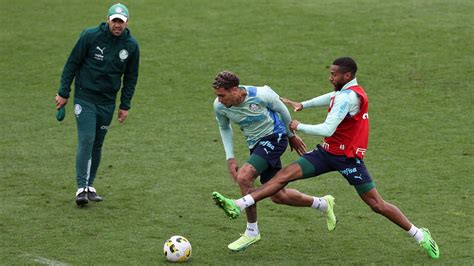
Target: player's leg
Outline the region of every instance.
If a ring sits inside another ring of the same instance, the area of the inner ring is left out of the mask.
[[[288,144],[288,138],[282,138],[281,135],[272,135],[260,140],[251,151],[251,155],[245,164],[251,166],[256,170],[257,175],[264,173],[269,167],[278,168],[278,162],[281,169],[281,164],[280,157],[285,150]],[[246,199],[248,198],[251,191],[247,189],[249,193],[244,193],[245,189],[240,191],[247,197],[242,198],[241,202],[245,204],[245,208],[240,208],[236,206],[232,200],[226,198],[217,192],[213,192],[213,198],[217,205],[225,211],[228,216],[234,219],[240,215],[241,209],[250,208],[252,209],[255,202],[253,200],[247,205]],[[272,178],[268,174],[264,179]],[[262,181],[263,184],[266,181]],[[253,181],[252,183],[252,189],[253,187]]]
[[[313,152],[306,154],[298,159],[296,162],[289,165],[277,172],[277,173],[274,177],[252,193],[234,201],[223,196],[217,192],[213,192],[213,197],[220,207],[225,210],[229,217],[236,218],[240,215],[240,211],[251,206],[256,202],[277,193],[282,189],[290,182],[302,178],[306,178],[322,174],[334,170],[326,161],[323,157],[319,149],[315,149]],[[331,209],[327,214],[328,228],[334,228],[336,222],[336,218],[333,212],[334,200],[331,195],[331,204],[329,204]],[[330,226],[331,225],[328,223],[335,224]]]
[[[254,191],[254,182],[256,177],[260,175],[261,180],[265,181],[273,176],[273,169],[277,168],[281,168],[281,164],[280,157],[285,150],[288,144],[287,138],[282,138],[281,135],[272,135],[261,139],[250,152],[250,156],[246,163],[239,169],[236,180],[239,184],[242,195],[246,195]],[[238,251],[243,250],[260,239],[261,238],[257,221],[257,209],[255,204],[245,209],[247,216],[247,227],[245,233],[238,239],[228,246],[231,250]]]
[[[248,163],[244,163],[238,171],[236,181],[238,183],[242,196],[246,195],[250,193],[254,190],[254,182],[258,174],[256,168],[252,165]],[[255,205],[246,209],[247,219],[248,223],[255,223],[257,220],[256,207]]]
[[[328,204],[327,200],[323,197],[316,197],[305,194],[295,189],[283,188],[271,196],[271,200],[275,203],[298,207],[313,207],[320,210],[325,211],[327,208]],[[323,163],[323,161],[318,160],[318,152],[313,151],[296,160],[295,162],[300,168],[301,172],[300,174],[298,170],[298,178],[306,178],[320,175],[320,174],[334,170]],[[273,178],[280,169],[276,170],[270,174]],[[262,183],[268,182],[271,178],[264,180],[261,178],[262,181],[267,181]],[[315,164],[312,163],[316,160]],[[315,170],[316,167],[319,170]]]
[[[88,203],[87,194],[87,181],[89,177],[91,162],[91,156],[96,130],[96,113],[95,106],[90,103],[76,99],[74,99],[74,109],[76,120],[78,136],[78,140],[76,158],[76,180],[78,189],[76,193],[76,203],[79,205],[83,205]]]
[[[109,105],[97,105],[97,113],[96,131],[95,138],[92,150],[91,160],[91,164],[90,173],[87,186],[88,186],[88,199],[92,201],[102,201],[102,197],[97,194],[96,190],[93,186],[96,176],[98,168],[100,164],[102,152],[101,153],[103,144],[114,114],[115,104]]]
[[[277,172],[273,178],[262,186],[250,194],[255,203],[267,197],[273,196],[286,186],[289,183],[304,178],[308,178],[320,175],[335,170],[328,162],[319,147],[314,150],[302,156],[292,163]],[[307,204],[306,200],[304,204]]]
[[[332,162],[339,171],[350,184],[354,186],[357,192],[363,201],[375,212],[384,216],[405,230],[409,230],[411,225],[410,221],[405,216],[397,207],[383,200],[379,194],[371,177],[362,159],[354,158],[348,158],[344,156],[332,156]]]
[[[292,206],[302,206],[314,208],[324,213],[326,217],[327,227],[329,231],[333,231],[336,227],[337,221],[336,217],[334,213],[335,200],[333,196],[329,195],[322,197],[316,197],[307,195],[293,189],[283,188],[275,194],[271,196],[272,201]],[[307,178],[317,176],[334,170],[324,157],[320,150],[316,148],[313,152],[308,153],[296,160],[295,164],[299,166],[300,170],[298,171],[297,178]],[[285,184],[280,182],[280,186]]]
[[[427,252],[430,257],[435,258],[439,258],[439,247],[431,236],[429,230],[425,228],[418,228],[410,222],[406,216],[400,211],[398,207],[390,203],[385,201],[380,195],[375,187],[366,192],[360,195],[361,199],[375,212],[384,216],[399,226],[406,231],[409,235],[414,237],[415,239],[422,247]]]
[[[260,169],[260,180],[263,185],[259,188],[265,190],[265,197],[269,197],[275,194],[279,191],[286,186],[286,184],[292,180],[285,181],[281,172],[285,174],[289,172],[282,168],[281,157],[287,148],[288,142],[287,138],[282,139],[278,137],[279,138],[274,139],[270,139],[259,143],[259,146],[255,150],[252,156],[249,161],[251,161],[253,157],[265,159],[266,162],[265,169]],[[255,202],[259,200],[254,198]],[[258,168],[258,164],[254,164]],[[303,175],[299,175],[298,178],[299,178]],[[295,167],[296,169],[300,167]]]
[[[213,192],[213,197],[216,202],[226,213],[229,217],[234,219],[240,216],[240,211],[249,208],[257,202],[267,197],[269,197],[275,194],[293,180],[301,178],[301,174],[302,172],[300,167],[297,163],[293,163],[278,171],[277,173],[270,181],[265,183],[259,188],[253,192],[239,199],[235,200],[229,199],[217,192]]]
[[[293,189],[287,189],[283,188],[283,189],[279,191],[275,194],[270,197],[272,201],[277,204],[282,204],[290,206],[299,207],[311,207],[313,202],[313,197],[302,193],[297,190]],[[274,160],[269,162],[266,170],[260,174],[260,182],[263,184],[267,183],[270,180],[275,176],[277,172],[281,170],[282,166],[280,157],[278,157]],[[246,195],[254,191],[253,190],[248,193],[242,195]],[[282,155],[283,151],[282,149],[281,156]]]
[[[383,200],[375,187],[360,195],[361,199],[375,212],[384,216],[399,226],[406,231],[408,231],[412,224],[407,218],[399,209],[399,208],[392,204]]]
[[[296,163],[292,163],[279,171],[278,171],[276,175],[269,181],[250,194],[254,202],[257,202],[271,196],[275,194],[285,187],[289,183],[302,177],[302,171],[300,166]]]
[[[410,222],[406,216],[402,213],[398,207],[384,200],[380,195],[375,187],[375,185],[363,161],[356,158],[344,158],[338,157],[333,160],[334,163],[338,165],[339,172],[348,180],[350,184],[355,186],[356,190],[364,202],[375,212],[382,215],[409,233],[428,253],[433,258],[439,258],[439,249],[436,243],[432,238],[428,230],[423,228],[418,228]]]
[[[275,203],[280,204],[296,207],[310,207],[320,211],[321,212],[326,215],[326,219],[327,225],[329,231],[333,231],[336,226],[336,217],[334,211],[335,200],[333,196],[328,195],[321,197],[311,196],[294,189],[283,188],[278,192],[271,196],[271,200]]]
[[[272,203],[273,202],[277,204],[281,204],[296,207],[310,207],[313,205],[314,199],[315,197],[305,194],[295,189],[293,189],[283,188],[275,194],[271,196]]]
[[[331,155],[331,162],[339,171],[350,184],[354,186],[363,201],[375,212],[384,216],[405,230],[409,230],[411,225],[410,221],[405,216],[396,206],[385,201],[381,198],[363,161],[363,160],[356,158],[348,158],[344,156],[335,156]]]
[[[261,196],[255,195],[262,190],[268,189],[267,194],[272,193],[278,189],[281,189],[270,197],[275,202],[292,206],[303,206],[312,207],[321,211],[326,215],[327,228],[330,232],[335,229],[337,222],[334,212],[335,200],[333,196],[329,195],[322,197],[315,197],[304,194],[296,190],[283,188],[287,183],[302,178],[307,178],[321,175],[335,170],[331,162],[331,159],[327,153],[319,146],[311,152],[304,155],[295,161],[295,163],[289,166],[271,180],[272,183],[268,185],[266,184],[258,190],[251,194],[253,200],[253,196],[255,196],[257,202],[260,197],[265,197],[266,195]],[[270,188],[266,188],[266,186],[270,186]],[[238,200],[236,202],[238,206]]]
[[[261,239],[260,231],[259,231],[257,219],[257,208],[255,204],[245,210],[247,217],[247,223],[245,232],[239,238],[228,245],[228,248],[234,251],[242,251]],[[259,174],[254,166],[248,163],[244,163],[238,171],[236,180],[239,185],[242,195],[246,195],[254,190],[254,182],[256,178]]]

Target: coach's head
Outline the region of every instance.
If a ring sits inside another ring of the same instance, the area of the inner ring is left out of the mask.
[[[119,36],[124,32],[128,25],[129,13],[129,12],[126,6],[122,4],[118,3],[111,6],[108,11],[107,21],[109,28],[110,32],[115,36]]]

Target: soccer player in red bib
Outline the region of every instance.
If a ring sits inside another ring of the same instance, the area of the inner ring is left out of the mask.
[[[213,192],[213,197],[217,204],[232,218],[238,217],[241,211],[263,199],[272,196],[283,188],[290,182],[301,179],[317,176],[328,172],[337,171],[354,187],[363,201],[375,212],[384,216],[403,229],[418,242],[431,258],[439,258],[440,252],[428,229],[415,227],[408,219],[396,206],[383,200],[378,192],[372,179],[363,161],[368,145],[369,127],[368,98],[364,90],[358,83],[356,78],[357,64],[352,58],[343,57],[335,60],[330,69],[330,81],[334,87],[334,91],[301,103],[285,99],[281,100],[298,111],[312,107],[328,106],[328,115],[323,123],[315,125],[304,124],[294,120],[290,123],[290,129],[294,131],[298,130],[307,134],[325,137],[323,143],[317,146],[314,150],[303,155],[293,163],[282,169],[268,182],[255,191],[237,200],[228,199],[217,192]]]

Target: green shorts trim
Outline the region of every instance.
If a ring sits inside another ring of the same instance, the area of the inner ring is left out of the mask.
[[[373,181],[368,183],[356,186],[355,187],[356,190],[359,195],[361,195],[369,191],[374,188],[375,188],[375,184]]]
[[[258,155],[254,154],[252,154],[247,161],[247,163],[251,164],[257,171],[257,172],[259,175],[266,170],[269,166],[266,160],[262,157]]]
[[[296,163],[301,167],[302,171],[302,178],[307,178],[311,177],[315,175],[315,170],[314,166],[310,161],[303,157],[299,157],[294,163]]]

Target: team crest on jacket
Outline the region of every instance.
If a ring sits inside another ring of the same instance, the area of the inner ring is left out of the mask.
[[[122,49],[119,53],[119,57],[122,61],[128,58],[129,53],[128,52],[126,49]]]
[[[258,104],[252,103],[249,105],[249,109],[252,111],[256,111],[260,109],[261,108]]]
[[[81,114],[82,110],[82,108],[80,104],[75,104],[74,107],[74,112],[76,116],[79,116]]]

